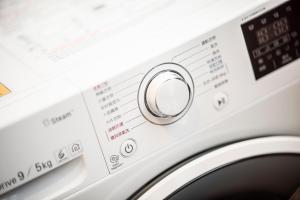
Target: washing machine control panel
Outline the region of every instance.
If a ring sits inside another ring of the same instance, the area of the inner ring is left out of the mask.
[[[177,48],[171,50],[160,56],[142,64],[131,70],[110,80],[98,84],[83,93],[93,124],[109,170],[112,173],[132,164],[165,148],[175,148],[179,141],[185,139],[193,139],[197,134],[206,135],[205,130],[214,124],[224,120],[232,114],[246,108],[255,102],[263,99],[298,79],[300,74],[298,29],[296,13],[300,12],[299,7],[295,7],[298,1],[269,1],[269,2],[225,23],[221,26],[187,42]],[[273,71],[283,65],[287,67],[285,67],[269,75],[269,71]],[[281,58],[275,55],[279,49],[282,53]],[[265,49],[264,53],[255,53]],[[268,60],[269,53],[273,57]],[[265,72],[263,65],[267,68]]]

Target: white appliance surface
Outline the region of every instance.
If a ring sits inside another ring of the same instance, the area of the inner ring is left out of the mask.
[[[246,38],[245,30],[253,31],[251,22],[265,13],[287,3],[285,12],[291,12],[287,0],[125,0],[63,0],[54,2],[49,0],[36,1],[32,0],[5,0],[0,3],[0,199],[124,199],[128,198],[165,170],[192,156],[217,146],[252,138],[271,136],[300,136],[300,84],[299,35],[292,25],[281,32],[278,40],[261,38],[260,47],[252,51]],[[279,43],[276,48],[286,52],[272,55],[283,59],[279,67],[274,58],[266,59],[272,49],[262,55],[255,53],[275,42]],[[284,26],[288,26],[285,16],[277,20]],[[277,67],[268,72],[271,63]],[[171,109],[168,104],[174,105],[179,111]],[[265,61],[256,58],[266,56]]]

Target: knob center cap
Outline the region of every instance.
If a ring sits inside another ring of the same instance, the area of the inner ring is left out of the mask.
[[[166,71],[159,74],[149,83],[148,88],[146,94],[146,100],[148,107],[151,112],[157,116],[167,118],[176,116],[183,112],[189,103],[190,99],[190,89],[188,85],[185,81],[180,75],[175,72]]]
[[[157,92],[156,99],[156,105],[161,113],[162,114],[168,116],[175,116],[179,114],[184,110],[187,105],[189,101],[189,97],[190,95],[188,86],[184,82],[177,79],[172,79],[174,80],[169,80],[167,81],[162,85],[161,86]]]

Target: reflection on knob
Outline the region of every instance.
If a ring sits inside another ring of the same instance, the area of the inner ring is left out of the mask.
[[[174,117],[178,115],[185,110],[190,101],[190,97],[191,93],[189,85],[187,83],[181,75],[174,71],[163,71],[156,74],[149,84],[146,91],[145,98],[148,110],[156,117],[167,118]]]

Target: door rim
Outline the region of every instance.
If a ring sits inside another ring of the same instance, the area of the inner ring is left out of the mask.
[[[269,137],[251,139],[239,142],[224,146],[204,154],[185,164],[168,174],[151,186],[145,192],[139,193],[135,199],[141,200],[164,199],[194,180],[204,176],[215,170],[239,161],[256,157],[278,154],[300,154],[300,137],[292,136],[273,136]]]

